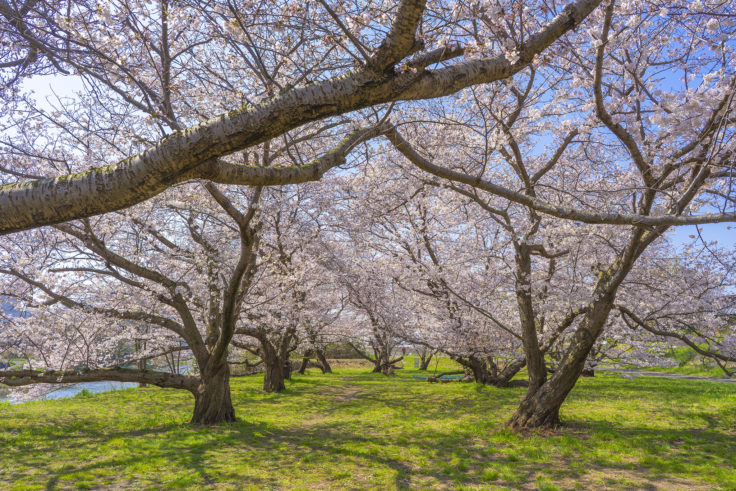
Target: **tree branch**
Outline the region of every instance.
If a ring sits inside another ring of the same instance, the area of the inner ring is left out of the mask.
[[[415,35],[425,2],[405,0],[401,3],[390,33],[366,66],[318,83],[292,89],[254,107],[228,112],[195,126],[175,132],[138,154],[114,164],[54,178],[0,185],[0,233],[8,233],[118,210],[151,198],[176,183],[199,178],[223,182],[220,158],[268,140],[309,122],[392,101],[436,98],[454,93],[466,87],[508,78],[528,65],[534,58],[562,35],[576,27],[602,0],[574,0],[557,16],[520,46],[519,59],[513,64],[502,55],[459,63],[434,71],[386,71],[387,67],[409,55],[416,46]],[[239,168],[238,184],[273,185],[300,182],[320,178],[319,166],[305,168],[295,167],[283,169]]]
[[[60,371],[4,370],[0,371],[0,383],[14,387],[22,386],[39,383],[46,383],[51,384],[102,381],[135,382],[155,385],[159,387],[168,388],[186,389],[194,393],[199,383],[198,378],[193,376],[146,370],[140,370],[121,368],[109,368],[107,369],[92,369],[77,371]]]
[[[409,161],[421,169],[440,178],[469,185],[474,187],[528,207],[542,213],[561,218],[594,224],[606,224],[629,225],[648,227],[665,225],[672,226],[712,223],[736,222],[736,213],[706,213],[698,215],[685,216],[681,215],[661,215],[657,216],[619,213],[601,213],[589,212],[570,207],[558,205],[507,188],[484,179],[440,166],[433,163],[418,153],[394,128],[384,134],[398,151],[404,155]]]

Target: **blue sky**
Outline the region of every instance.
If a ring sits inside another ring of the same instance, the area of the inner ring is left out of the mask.
[[[718,246],[726,248],[734,248],[736,245],[736,223],[723,223],[721,224],[708,224],[699,226],[700,234],[706,242],[717,241]],[[671,233],[674,243],[690,243],[694,240],[698,240],[698,232],[696,226],[683,226],[675,228]],[[693,234],[697,239],[689,238]]]

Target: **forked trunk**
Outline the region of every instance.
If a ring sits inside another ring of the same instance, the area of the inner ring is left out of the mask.
[[[403,356],[399,357],[391,361],[390,354],[386,349],[376,353],[376,358],[374,362],[375,363],[373,373],[381,373],[387,376],[394,374],[394,363],[397,363],[403,359]]]
[[[499,372],[498,368],[492,360],[486,361],[480,358],[473,356],[455,359],[461,364],[468,369],[469,369],[473,376],[476,383],[482,385],[489,385],[497,387],[507,387],[511,386],[511,380],[525,365],[525,360],[522,358],[511,363]]]
[[[559,411],[562,404],[584,370],[586,360],[606,321],[610,312],[614,297],[610,294],[609,299],[604,299],[594,306],[574,335],[565,356],[555,372],[547,381],[537,388],[531,384],[527,393],[509,422],[509,426],[513,429],[543,427],[555,427],[560,425]]]
[[[235,412],[232,403],[229,382],[230,375],[228,363],[224,363],[219,366],[215,367],[211,370],[205,370],[202,375],[201,381],[194,394],[195,398],[195,403],[194,412],[190,423],[201,424],[211,424],[236,421]]]
[[[601,271],[594,293],[594,299],[588,307],[586,315],[572,337],[570,345],[553,375],[538,387],[530,380],[529,390],[509,422],[511,428],[552,427],[560,425],[559,412],[562,404],[584,370],[586,361],[596,341],[603,330],[615,301],[617,290],[639,256],[662,232],[649,233],[645,237],[643,229],[635,229],[632,233],[629,243],[619,258],[605,271]],[[537,347],[532,346],[530,352],[525,333],[525,353],[528,357]]]
[[[434,354],[431,353],[427,355],[421,355],[421,359],[420,366],[419,370],[425,371],[428,370],[430,363]]]
[[[318,361],[322,368],[322,372],[325,373],[332,373],[332,369],[325,356],[321,349],[316,349],[315,352]]]

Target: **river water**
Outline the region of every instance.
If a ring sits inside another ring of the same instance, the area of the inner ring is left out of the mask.
[[[137,383],[106,381],[100,381],[96,382],[87,382],[68,385],[47,393],[43,396],[34,399],[52,400],[73,397],[79,393],[86,389],[89,393],[97,393],[137,387]],[[0,402],[16,402],[10,400],[6,393],[0,392]]]
[[[86,390],[92,393],[97,393],[123,389],[137,387],[138,383],[106,381],[99,381],[97,382],[91,382],[79,383],[50,392],[43,396],[43,399],[48,400],[67,398],[75,396],[83,390]]]
[[[137,387],[138,383],[106,381],[99,381],[97,382],[86,382],[67,385],[51,391],[40,397],[36,398],[32,400],[52,400],[73,397],[79,393],[86,389],[89,393],[97,393],[124,389]],[[180,363],[177,367],[178,373],[185,374],[190,373],[192,369],[192,362],[187,360]],[[8,396],[8,390],[0,387],[0,402],[14,402]]]

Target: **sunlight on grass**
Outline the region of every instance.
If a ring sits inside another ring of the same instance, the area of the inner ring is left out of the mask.
[[[520,486],[549,490],[600,487],[704,487],[736,488],[736,385],[648,378],[627,380],[608,375],[580,381],[561,412],[566,427],[550,432],[515,433],[503,427],[525,389],[499,389],[467,383],[432,384],[411,378],[419,372],[407,368],[389,378],[360,369],[338,369],[334,375],[322,375],[315,371],[293,377],[284,394],[263,394],[259,376],[232,380],[234,402],[240,422],[208,428],[187,425],[193,401],[185,392],[152,388],[134,389],[54,401],[39,401],[16,406],[0,405],[0,441],[5,442],[0,462],[0,485],[3,489],[131,487],[201,487],[215,483],[226,488],[241,488],[244,482],[254,487],[349,488],[422,488],[437,486],[469,489]]]

